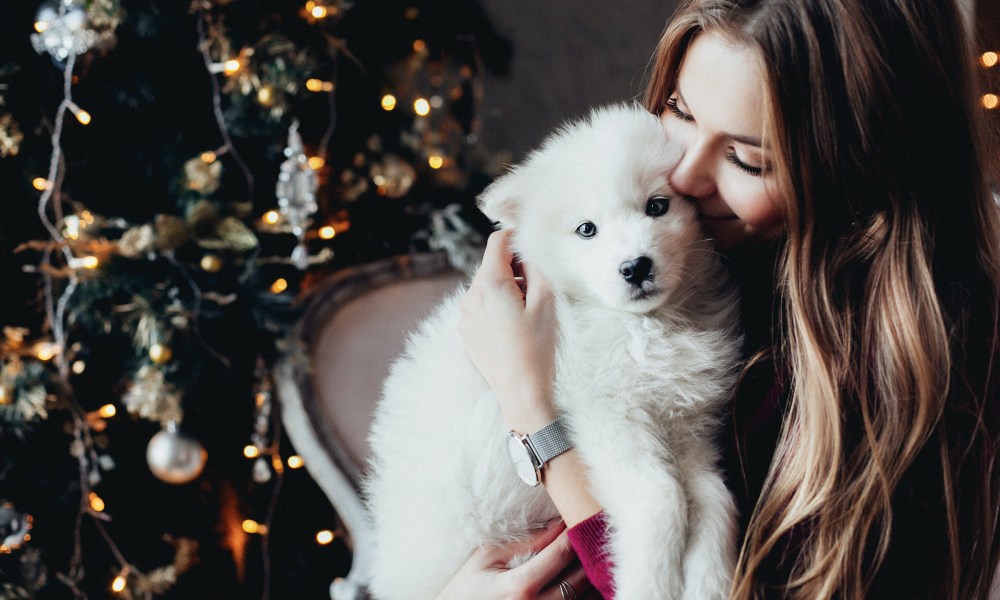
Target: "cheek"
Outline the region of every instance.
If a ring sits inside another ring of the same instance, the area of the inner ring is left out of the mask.
[[[784,218],[780,201],[771,194],[762,180],[742,181],[745,177],[739,179],[733,178],[725,187],[719,186],[723,199],[733,212],[746,224],[759,230],[778,229],[782,225]]]

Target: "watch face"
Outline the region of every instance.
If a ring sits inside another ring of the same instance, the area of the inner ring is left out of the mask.
[[[508,438],[508,454],[518,476],[527,484],[536,487],[539,483],[538,473],[530,452],[522,438],[513,432]]]

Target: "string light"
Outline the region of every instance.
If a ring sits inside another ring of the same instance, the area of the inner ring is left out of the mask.
[[[270,291],[275,294],[279,294],[285,291],[288,287],[288,282],[283,278],[279,278],[273,282],[270,288]]]
[[[57,345],[51,342],[39,342],[35,348],[35,356],[43,362],[51,360],[60,351]]]
[[[91,115],[86,111],[80,108],[79,106],[72,102],[68,103],[68,107],[80,123],[84,125],[88,125],[92,119]]]
[[[427,116],[430,111],[430,104],[426,99],[422,98],[418,98],[413,104],[415,113],[420,116]]]
[[[309,158],[307,162],[310,168],[314,170],[319,170],[325,166],[325,158],[318,156],[314,156]]]
[[[318,234],[321,239],[329,240],[335,237],[336,233],[335,228],[331,226],[324,226],[319,229]]]
[[[32,184],[36,190],[43,191],[50,187],[50,183],[47,179],[40,177],[33,179]]]
[[[269,107],[273,105],[274,99],[273,89],[269,86],[264,86],[258,90],[257,97],[259,104],[265,107]]]
[[[223,66],[223,71],[227,76],[231,76],[239,72],[242,67],[241,62],[236,59],[231,59],[226,61]]]
[[[271,210],[264,213],[262,219],[264,223],[271,225],[277,224],[280,220],[280,216],[278,212],[273,210]]]
[[[215,162],[218,158],[217,154],[213,151],[207,151],[202,153],[200,157],[203,162],[207,164],[211,164]]]
[[[429,166],[433,169],[439,169],[443,166],[444,162],[443,158],[438,155],[431,155],[428,159]]]
[[[81,360],[77,360],[72,363],[71,369],[74,374],[80,375],[85,371],[86,367],[86,363]]]
[[[395,109],[397,104],[397,99],[391,94],[387,94],[382,97],[381,101],[381,105],[383,109],[387,111],[391,111]]]
[[[99,413],[102,418],[108,419],[114,417],[117,413],[117,408],[112,404],[106,404],[99,409]]]
[[[288,457],[287,462],[288,467],[292,469],[297,469],[301,468],[304,464],[302,457],[298,455],[293,455]]]
[[[306,80],[306,89],[313,92],[329,92],[334,90],[334,83],[314,78]]]
[[[94,511],[99,512],[103,512],[105,509],[105,503],[101,497],[94,492],[90,492],[88,496],[88,501],[90,506]]]
[[[426,43],[424,40],[418,39],[413,41],[412,47],[414,52],[418,53],[423,52],[426,48]]]
[[[251,519],[247,519],[242,522],[242,527],[243,531],[249,534],[256,534],[265,535],[268,530],[266,525],[257,522]]]
[[[243,448],[243,453],[246,458],[251,459],[258,457],[260,454],[260,450],[256,446],[248,445]]]
[[[991,94],[985,94],[982,98],[982,103],[985,108],[989,110],[995,109],[1000,103],[1000,98],[995,94],[989,93]]]
[[[48,28],[48,23],[44,21],[36,21],[34,25],[36,32],[40,33],[44,33]]]
[[[335,536],[333,532],[329,530],[322,530],[316,533],[316,540],[318,544],[323,545],[328,545],[334,540]]]
[[[988,51],[983,53],[980,57],[980,64],[985,68],[990,68],[996,65],[1000,60],[1000,55],[996,52],[992,51]]]
[[[112,583],[111,588],[113,592],[120,593],[124,591],[127,583],[126,578],[122,575],[118,575]]]

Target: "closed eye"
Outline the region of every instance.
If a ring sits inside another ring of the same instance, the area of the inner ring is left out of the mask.
[[[694,122],[694,117],[691,115],[681,110],[678,105],[676,97],[671,97],[666,100],[665,105],[666,109],[679,119],[684,122],[690,123]]]

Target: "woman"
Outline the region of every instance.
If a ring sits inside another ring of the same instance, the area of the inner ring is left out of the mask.
[[[747,364],[735,395],[730,426],[722,439],[730,487],[741,509],[742,533],[732,598],[986,598],[1000,549],[997,532],[1000,503],[1000,359],[997,355],[1000,296],[1000,220],[988,183],[985,144],[975,99],[972,56],[956,5],[946,0],[690,0],[681,7],[660,42],[645,103],[686,151],[668,177],[675,191],[691,200],[742,285]],[[527,264],[525,296],[515,281],[505,231],[492,235],[481,270],[464,300],[462,329],[467,351],[499,396],[506,422],[515,432],[532,433],[556,417],[551,394],[554,333],[547,285]],[[571,550],[580,556],[590,581],[608,599],[613,594],[612,569],[602,545],[606,531],[600,506],[587,490],[586,470],[572,449],[545,466],[544,484],[570,531],[552,526],[526,545],[477,552],[454,578],[443,598],[569,598],[587,587]],[[504,560],[528,547],[541,552],[518,569],[503,569]]]

